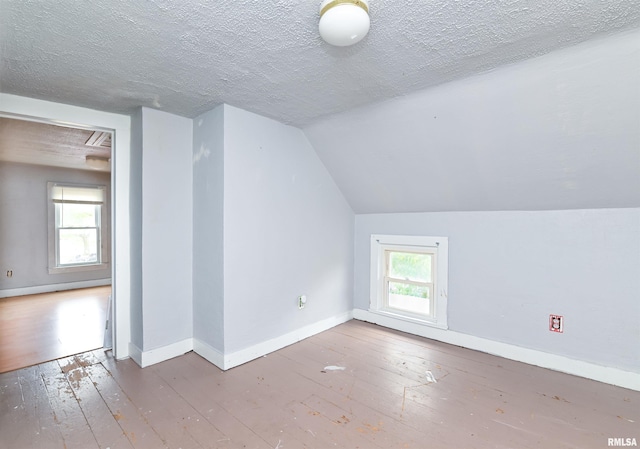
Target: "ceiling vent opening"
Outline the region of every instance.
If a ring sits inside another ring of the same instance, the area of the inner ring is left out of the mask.
[[[95,131],[89,138],[85,143],[85,145],[93,147],[111,148],[111,132]]]

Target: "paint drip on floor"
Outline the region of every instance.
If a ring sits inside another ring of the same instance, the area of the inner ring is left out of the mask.
[[[427,382],[433,383],[437,383],[437,381],[435,377],[431,371],[426,371],[426,375],[425,375]]]

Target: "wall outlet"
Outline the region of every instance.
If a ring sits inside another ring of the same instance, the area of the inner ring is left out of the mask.
[[[297,300],[299,309],[303,309],[304,308],[307,301],[307,299],[306,295],[300,295],[302,296],[298,296]]]
[[[549,315],[549,330],[553,332],[562,333],[563,333],[563,330],[564,320],[563,316],[557,315]]]
[[[13,271],[11,270],[7,270],[6,275],[7,277],[11,278],[13,275]]]

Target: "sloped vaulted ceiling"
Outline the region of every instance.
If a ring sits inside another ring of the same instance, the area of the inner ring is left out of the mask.
[[[459,1],[371,0],[372,31],[363,41],[350,48],[333,48],[322,41],[317,32],[319,0],[129,1],[108,0],[79,2],[71,0],[47,1],[0,0],[0,91],[125,114],[143,105],[192,118],[224,102],[304,129],[356,212],[525,208],[604,207],[632,204],[629,166],[634,166],[628,151],[637,135],[612,135],[618,125],[611,125],[604,134],[588,133],[564,146],[567,135],[555,130],[538,110],[563,99],[547,89],[546,103],[527,106],[510,114],[507,88],[496,103],[485,90],[518,78],[490,77],[497,68],[593,40],[632,31],[640,26],[640,6],[636,0],[584,1],[531,0],[471,0]],[[608,191],[584,187],[599,174],[626,183]],[[514,132],[527,118],[531,117],[531,126],[519,135]],[[488,72],[487,84],[473,84],[477,74]],[[613,148],[607,157],[617,158],[615,166],[605,158],[602,147]],[[596,124],[601,116],[593,113],[584,125]],[[548,87],[554,80],[548,79],[530,87]],[[501,121],[513,131],[501,134]],[[580,98],[581,92],[569,89],[571,97]],[[425,175],[440,182],[424,184]],[[628,108],[634,96],[622,98]],[[547,130],[538,134],[531,131],[538,126]],[[629,113],[620,123],[629,126]],[[388,183],[389,174],[396,178],[395,184]],[[532,186],[541,187],[538,197]],[[433,123],[423,116],[433,114]]]
[[[330,117],[304,129],[312,144],[357,213],[492,210],[525,210],[640,207],[640,30],[590,42],[476,76]]]

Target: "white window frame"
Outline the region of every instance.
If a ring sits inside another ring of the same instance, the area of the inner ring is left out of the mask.
[[[101,270],[108,268],[109,261],[107,209],[108,205],[107,195],[109,190],[104,185],[82,184],[77,184],[61,182],[47,182],[48,224],[48,259],[49,263],[48,270],[49,274],[57,274]],[[92,263],[60,266],[58,263],[58,230],[56,226],[56,206],[53,200],[53,190],[55,186],[88,188],[99,189],[103,190],[103,201],[101,205],[100,218],[99,246],[98,250],[99,258],[99,263]]]
[[[376,235],[371,235],[370,303],[370,312],[438,328],[447,329],[448,275],[448,237],[423,236]],[[386,300],[386,251],[428,252],[434,254],[435,270],[433,303],[432,314],[428,316],[409,312],[389,307]]]

